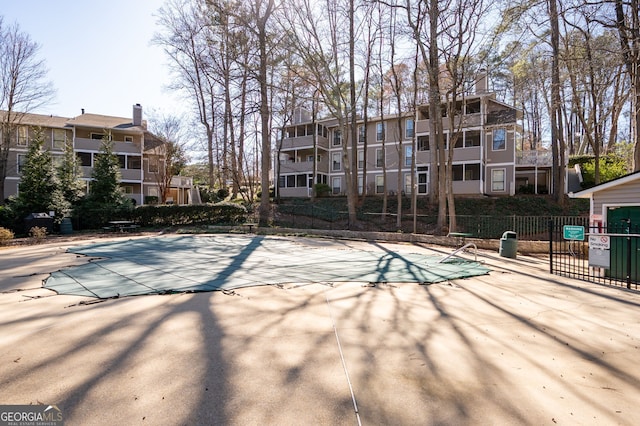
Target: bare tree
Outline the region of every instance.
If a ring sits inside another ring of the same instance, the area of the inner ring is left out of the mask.
[[[17,128],[20,124],[25,114],[46,104],[51,101],[55,94],[52,84],[46,80],[47,70],[44,61],[38,58],[39,46],[36,42],[32,41],[28,34],[22,32],[17,24],[6,26],[0,16],[0,107],[1,113],[0,120],[0,199],[4,198],[5,179],[9,171],[8,157],[11,146],[15,141]]]
[[[354,13],[350,12],[353,8],[352,0],[326,0],[321,4],[306,0],[299,0],[294,8],[285,11],[285,17],[282,21],[283,30],[291,35],[296,53],[300,58],[309,76],[312,84],[316,84],[320,95],[331,116],[336,119],[338,128],[342,136],[342,161],[347,199],[349,223],[353,225],[357,222],[356,210],[357,196],[357,168],[350,154],[357,155],[357,151],[350,153],[349,146],[356,146],[351,143],[355,133],[352,128],[358,124],[354,122],[353,87],[356,92],[356,104],[359,97],[360,88],[355,88],[355,81],[350,69],[356,65],[349,59],[350,45],[349,38],[357,38],[355,22],[351,34],[343,28],[352,28],[351,19],[356,19]],[[321,6],[323,15],[316,13]]]
[[[169,194],[173,177],[179,175],[187,162],[184,130],[182,126],[183,119],[179,116],[168,114],[158,114],[150,119],[150,126],[152,134],[148,134],[145,138],[145,149],[148,155],[154,156],[158,164],[157,172],[155,174],[155,179],[159,189],[160,199],[160,204],[166,204]]]
[[[214,172],[216,163],[214,146],[216,119],[216,105],[219,101],[216,97],[216,82],[212,70],[207,48],[207,42],[212,36],[206,33],[210,30],[205,12],[188,0],[170,0],[158,11],[158,23],[164,30],[154,36],[153,42],[163,48],[166,54],[171,60],[170,65],[175,76],[171,89],[185,91],[197,114],[199,123],[204,127],[208,165],[209,184],[213,186],[215,179]]]

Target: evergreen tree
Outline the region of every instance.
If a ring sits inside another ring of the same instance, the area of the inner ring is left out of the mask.
[[[34,137],[30,141],[29,149],[25,159],[25,163],[21,169],[21,180],[19,186],[19,194],[17,198],[15,208],[21,217],[33,212],[45,212],[54,211],[56,220],[60,221],[70,206],[66,201],[60,189],[60,185],[54,169],[51,153],[43,149],[44,137],[42,130],[37,128]]]
[[[100,152],[96,157],[92,175],[93,179],[90,184],[90,192],[88,197],[92,202],[115,207],[126,204],[128,200],[121,191],[119,183],[121,178],[119,161],[117,156],[113,151],[113,143],[111,140],[111,134],[107,133],[102,141]]]
[[[82,196],[85,186],[84,182],[80,179],[82,175],[81,167],[79,160],[74,151],[72,141],[67,141],[62,162],[57,169],[57,175],[60,182],[60,187],[66,201],[73,205],[77,203]]]

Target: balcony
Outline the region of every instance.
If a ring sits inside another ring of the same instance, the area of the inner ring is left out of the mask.
[[[300,137],[286,138],[282,141],[282,151],[294,149],[309,148],[313,147],[313,136],[304,136]],[[329,139],[325,137],[321,136],[316,136],[316,141],[319,148],[329,149]]]
[[[478,113],[473,113],[462,116],[456,117],[455,124],[457,126],[461,126],[462,130],[463,129],[482,126],[482,114]],[[416,122],[416,133],[419,134],[430,133],[430,119],[423,119]],[[449,129],[449,121],[448,117],[443,117],[443,127],[445,131]],[[460,121],[462,118],[462,124]]]
[[[280,160],[280,174],[299,173],[313,173],[313,161],[303,161],[295,162],[288,160]],[[317,172],[328,173],[329,167],[328,156],[324,155],[317,164]]]
[[[74,148],[77,150],[86,150],[99,151],[102,144],[102,140],[76,137],[74,140]],[[141,154],[141,145],[131,142],[121,142],[115,141],[113,144],[113,151],[116,153],[134,153]]]
[[[529,166],[552,166],[553,162],[553,157],[551,152],[547,151],[516,151],[516,165]]]
[[[193,186],[193,178],[191,177],[179,176],[173,176],[171,182],[170,186],[173,188],[180,188],[185,189],[192,188]]]

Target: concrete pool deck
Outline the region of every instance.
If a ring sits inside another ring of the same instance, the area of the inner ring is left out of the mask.
[[[70,247],[93,242],[71,242],[0,249],[0,404],[57,404],[69,425],[134,424],[172,425],[179,424],[394,424],[411,425],[440,424],[640,424],[640,314],[640,294],[550,275],[545,259],[521,256],[514,260],[499,257],[496,252],[478,252],[478,256],[492,271],[487,275],[429,285],[410,283],[307,283],[241,288],[232,291],[140,296],[101,300],[89,297],[58,295],[42,287],[42,280],[59,268],[87,263],[86,257],[65,251]],[[371,250],[373,246],[398,253],[445,254],[452,249],[419,245],[291,237],[296,243],[311,248]]]

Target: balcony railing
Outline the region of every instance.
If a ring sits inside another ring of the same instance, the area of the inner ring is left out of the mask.
[[[191,177],[177,176],[173,176],[171,182],[170,186],[176,188],[191,188],[193,185],[193,178]]]
[[[528,165],[547,166],[551,166],[553,163],[553,157],[551,152],[541,151],[518,151],[516,154],[516,165]]]

